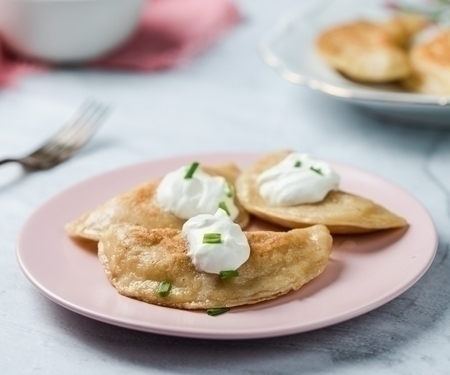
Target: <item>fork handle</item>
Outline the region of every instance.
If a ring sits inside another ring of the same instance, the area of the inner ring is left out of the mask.
[[[19,160],[17,159],[9,158],[5,158],[7,159],[0,160],[0,165],[5,164],[11,162],[19,162]]]

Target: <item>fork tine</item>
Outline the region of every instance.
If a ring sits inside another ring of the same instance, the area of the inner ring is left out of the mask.
[[[92,110],[96,110],[96,106],[101,106],[101,104],[91,100],[84,102],[78,110],[67,120],[65,125],[57,132],[50,138],[40,147],[36,151],[43,147],[44,147],[57,141],[58,143],[62,141],[71,137],[73,132],[77,130],[80,123],[82,123]]]
[[[54,140],[54,143],[51,148],[57,147],[59,146],[73,148],[77,149],[85,144],[94,134],[101,124],[101,120],[105,115],[107,111],[107,107],[96,107],[91,113],[87,113],[84,117],[79,119],[75,126],[72,128],[70,133],[66,133],[61,137]]]
[[[89,141],[101,124],[108,111],[109,107],[100,103],[92,102],[82,111],[77,111],[78,115],[72,117],[72,120],[62,130],[58,132],[47,142],[27,157],[31,165],[36,165],[31,168],[37,168],[36,162],[40,165],[40,169],[46,169],[58,164],[68,159],[81,147]]]
[[[84,106],[81,110],[77,111],[77,114],[71,118],[67,126],[58,135],[58,133],[50,140],[53,141],[64,142],[68,140],[73,139],[74,134],[80,132],[80,130],[84,128],[88,130],[93,127],[97,128],[100,124],[101,117],[107,113],[108,107],[100,103],[93,101]]]
[[[81,105],[74,114],[72,114],[70,118],[65,122],[67,123],[48,139],[46,141],[44,144],[45,145],[54,141],[55,140],[65,137],[72,132],[74,128],[83,116],[85,116],[96,102],[91,100],[85,100]]]
[[[68,143],[72,144],[79,147],[86,143],[95,133],[98,129],[102,123],[108,112],[109,108],[108,106],[98,104],[93,113],[88,117],[83,120],[85,122],[80,122],[80,127],[77,133],[77,137],[72,137],[68,139]]]
[[[105,117],[109,107],[95,102],[91,102],[77,112],[62,129],[53,136],[43,145],[32,153],[30,156],[36,156],[40,157],[51,156],[59,152],[64,148],[71,149],[73,148],[72,153],[85,144],[94,134],[101,124],[104,117]]]
[[[75,113],[63,127],[51,137],[40,147],[33,152],[25,156],[18,158],[8,158],[0,161],[0,165],[5,163],[12,162],[20,163],[24,168],[30,171],[49,169],[61,163],[73,155],[73,153],[89,141],[104,120],[109,109],[109,107],[98,102],[90,100],[83,103],[79,110]]]

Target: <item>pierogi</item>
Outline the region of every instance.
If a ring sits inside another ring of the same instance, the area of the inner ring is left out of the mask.
[[[118,195],[102,204],[83,214],[79,217],[66,224],[65,229],[70,236],[83,238],[96,241],[100,239],[102,233],[112,225],[119,223],[128,223],[142,226],[149,229],[158,228],[173,228],[180,229],[186,220],[178,217],[162,208],[156,199],[157,190],[162,178],[158,178],[144,183],[131,190]],[[236,179],[240,172],[238,168],[232,163],[227,163],[219,166],[202,166],[202,168],[208,175],[215,176],[221,176],[233,186]],[[238,215],[234,221],[243,228],[249,223],[249,215],[242,206],[233,191],[232,199],[238,210]]]
[[[375,22],[367,20],[359,20],[334,26],[322,32],[317,38],[316,47],[319,53],[330,66],[352,79],[363,82],[374,83],[389,82],[404,79],[410,75],[411,70],[406,49],[408,42],[415,33],[425,27],[427,20],[422,16],[410,14],[404,14],[385,22]]]
[[[216,274],[197,271],[188,254],[188,242],[178,229],[163,228],[150,230],[142,227],[126,224],[115,224],[103,231],[98,247],[99,258],[109,280],[121,295],[141,300],[148,303],[183,309],[205,309],[236,306],[250,304],[272,299],[299,288],[322,273],[326,267],[332,246],[332,238],[326,226],[318,225],[303,229],[296,229],[286,232],[271,232],[267,231],[245,232],[251,251],[248,260],[238,268],[239,275],[228,279],[222,279]],[[157,292],[161,283],[170,283],[171,287],[170,292],[163,296]]]
[[[412,91],[426,94],[441,95],[450,95],[450,30],[441,30],[435,37],[423,43],[413,46],[409,52],[412,74],[402,82],[405,87]]]
[[[264,220],[289,228],[300,228],[318,224],[326,225],[332,234],[343,234],[362,233],[385,229],[403,227],[407,225],[406,220],[383,207],[363,197],[338,190],[331,190],[320,202],[299,204],[286,207],[282,207],[271,205],[261,196],[257,180],[261,173],[278,164],[289,155],[292,151],[279,151],[262,157],[249,168],[241,173],[236,182],[236,191],[240,202],[248,212]]]

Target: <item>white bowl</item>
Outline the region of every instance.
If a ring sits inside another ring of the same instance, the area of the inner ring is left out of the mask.
[[[0,39],[17,53],[26,57],[54,63],[76,63],[98,58],[114,49],[126,41],[134,31],[139,21],[143,7],[147,0],[0,0]]]

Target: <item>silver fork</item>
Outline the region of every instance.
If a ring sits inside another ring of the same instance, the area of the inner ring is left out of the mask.
[[[11,162],[15,162],[20,164],[27,170],[32,171],[49,169],[63,162],[69,158],[90,140],[100,126],[105,118],[108,111],[108,106],[95,101],[87,101],[82,105],[63,127],[36,150],[25,156],[18,158],[7,158],[0,161],[0,165]]]

